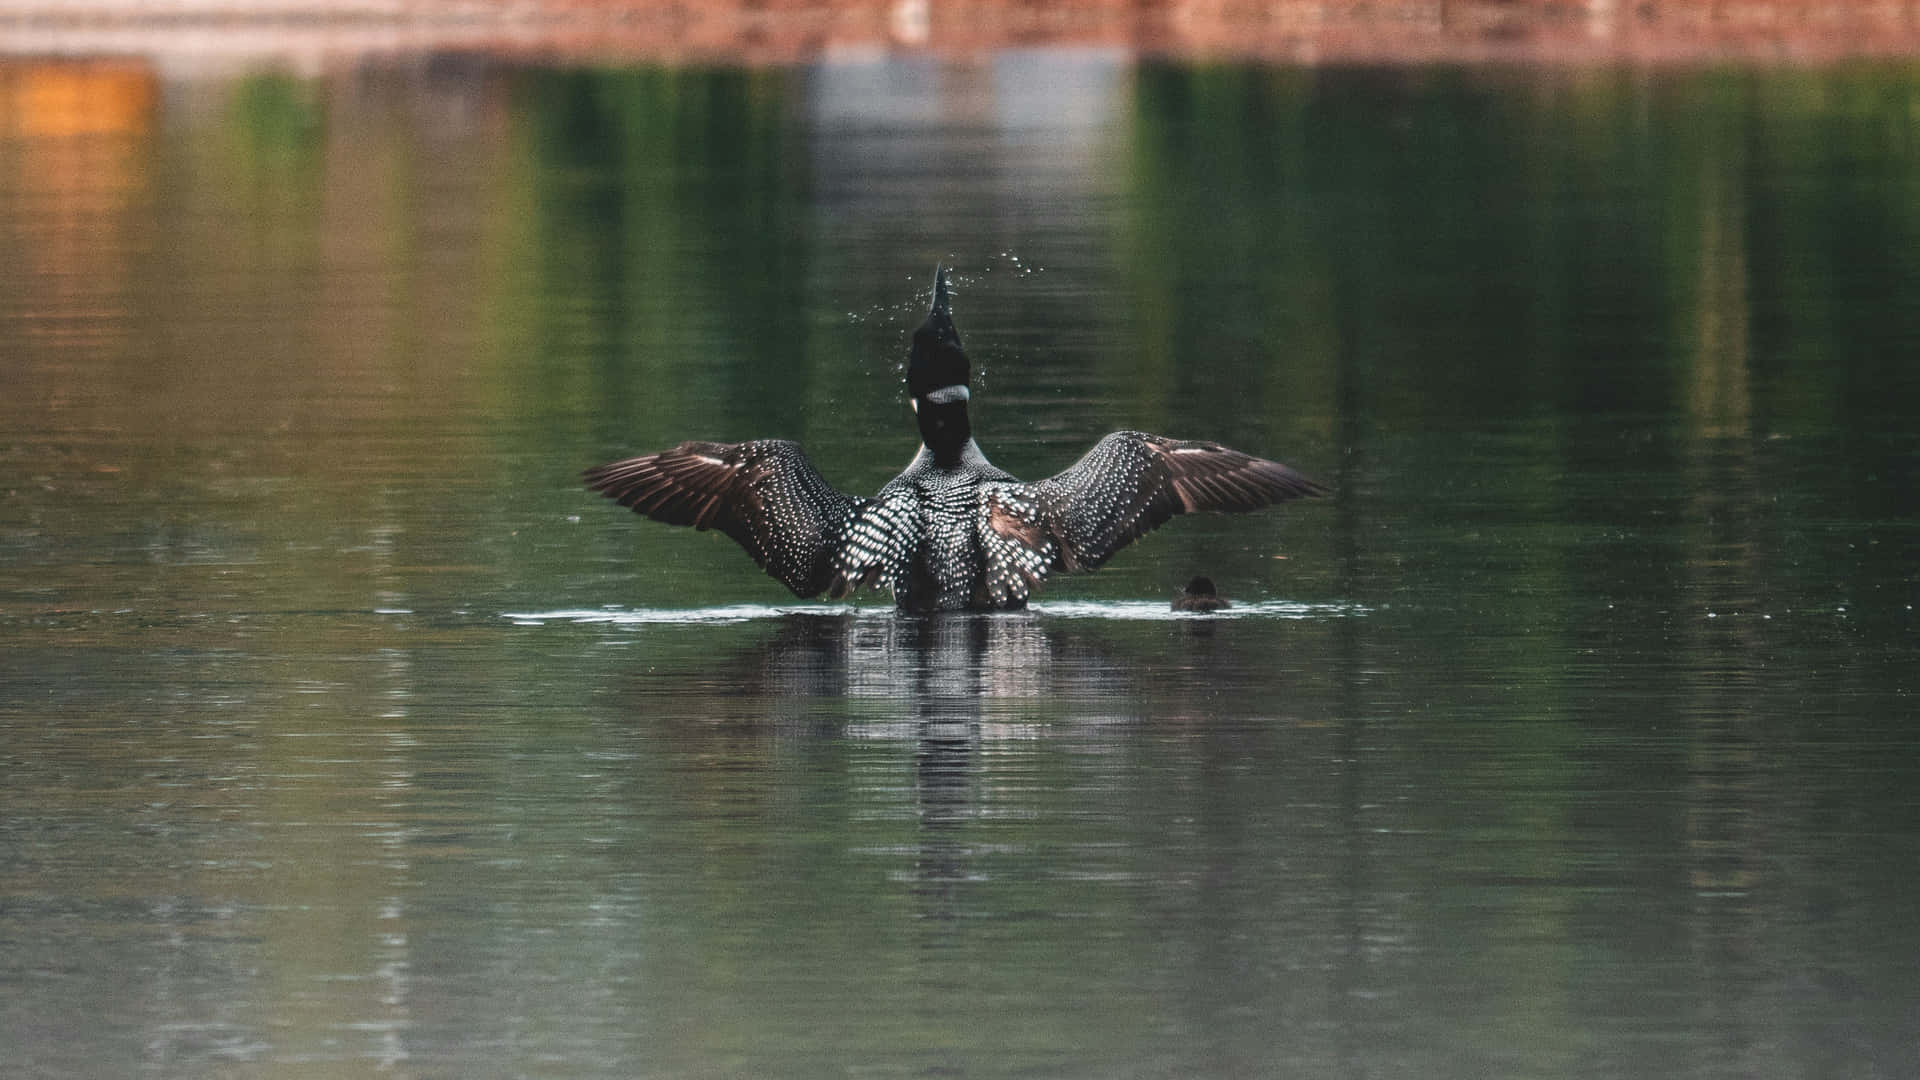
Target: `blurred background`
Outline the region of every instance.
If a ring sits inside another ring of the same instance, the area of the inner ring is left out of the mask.
[[[1697,3],[635,4],[0,2],[0,1021],[12,1076],[1902,1077],[1920,1070],[1915,574],[1920,555],[1920,10],[1909,4]],[[956,267],[956,317],[975,364],[975,432],[997,465],[1038,479],[1122,426],[1215,440],[1296,465],[1335,495],[1254,516],[1179,518],[1090,576],[1053,579],[1027,614],[928,620],[791,598],[724,538],[645,522],[579,488],[581,468],[690,439],[796,438],[840,488],[871,494],[916,448],[901,370],[938,261]],[[1167,600],[1198,572],[1238,603],[1222,618],[1173,617]]]

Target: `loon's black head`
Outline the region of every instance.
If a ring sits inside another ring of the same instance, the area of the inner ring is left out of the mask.
[[[947,270],[936,266],[936,279],[930,313],[913,335],[906,380],[925,445],[942,461],[955,460],[971,437],[967,411],[970,367],[952,319]]]
[[[947,269],[937,266],[932,303],[926,321],[914,332],[906,378],[910,393],[916,400],[924,400],[944,388],[968,386],[969,381],[969,364],[952,318]]]

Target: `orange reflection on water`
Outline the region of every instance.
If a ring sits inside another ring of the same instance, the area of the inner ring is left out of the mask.
[[[0,223],[0,242],[15,252],[21,273],[11,278],[8,308],[30,341],[86,351],[114,350],[128,312],[126,295],[135,226],[128,216],[148,181],[140,155],[157,125],[158,77],[148,64],[125,60],[38,59],[0,65],[0,139],[17,140],[9,151],[0,153],[0,191],[17,210]],[[57,409],[70,398],[58,388],[42,405]]]
[[[0,65],[0,134],[15,136],[63,136],[143,133],[151,128],[158,97],[158,78],[146,63],[115,60],[42,60]]]

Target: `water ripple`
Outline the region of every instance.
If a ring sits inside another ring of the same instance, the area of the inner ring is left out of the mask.
[[[845,616],[860,618],[888,618],[897,615],[893,608],[814,604],[779,605],[737,604],[687,609],[602,607],[598,608],[502,613],[500,617],[522,626],[537,626],[552,622],[623,625],[724,624],[781,618],[792,615]],[[1178,612],[1162,601],[1135,601],[1052,601],[1032,604],[1025,612],[987,613],[957,613],[962,617],[1004,617],[1037,616],[1060,619],[1101,619],[1121,621],[1164,621],[1206,619],[1273,619],[1306,620],[1368,615],[1368,607],[1351,603],[1314,603],[1280,600],[1237,603],[1226,609],[1209,613]]]

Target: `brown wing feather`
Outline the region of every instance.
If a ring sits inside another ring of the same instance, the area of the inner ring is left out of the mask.
[[[834,490],[816,470],[798,445],[787,440],[758,440],[736,444],[685,442],[674,449],[606,464],[584,472],[586,486],[654,520],[703,530],[718,529],[739,543],[763,569],[804,598],[826,589],[833,573],[831,554],[846,520],[866,501]]]

